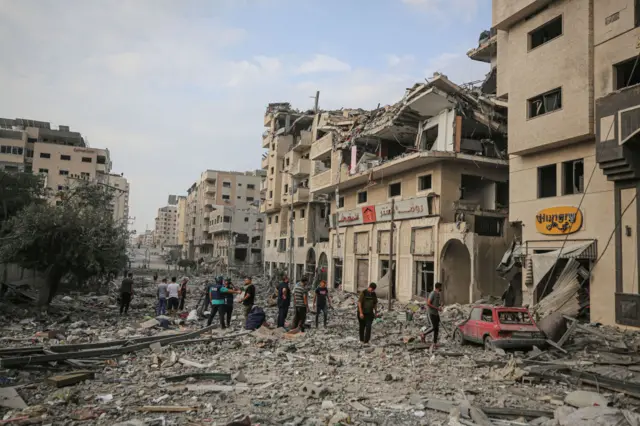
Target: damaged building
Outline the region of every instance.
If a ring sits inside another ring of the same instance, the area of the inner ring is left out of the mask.
[[[495,268],[512,237],[506,222],[508,210],[507,110],[504,103],[476,88],[457,86],[442,75],[436,75],[430,82],[418,84],[407,90],[402,100],[393,105],[371,111],[347,110],[319,113],[313,120],[309,158],[314,164],[309,182],[311,195],[328,201],[329,221],[329,241],[317,247],[318,264],[327,269],[329,282],[351,292],[362,289],[376,281],[383,296],[391,280],[392,297],[401,300],[427,296],[437,281],[443,282],[445,303],[468,303],[482,296],[501,296],[506,283],[498,277]],[[390,238],[392,216],[395,225],[393,243]]]
[[[326,274],[326,268],[318,267],[316,245],[329,240],[327,223],[328,205],[326,201],[312,195],[310,189],[310,177],[321,164],[310,159],[310,151],[312,144],[312,125],[316,114],[312,111],[302,112],[294,109],[287,103],[268,104],[264,119],[265,130],[262,140],[262,147],[267,149],[262,158],[262,168],[267,172],[260,187],[262,202],[260,211],[266,215],[264,251],[264,266],[267,274],[273,274],[277,271],[284,271],[296,280],[305,275]]]
[[[593,322],[640,327],[639,267],[638,208],[637,196],[640,189],[640,165],[638,145],[640,130],[640,68],[638,61],[637,41],[640,36],[640,2],[633,0],[559,0],[554,2],[538,0],[493,0],[493,29],[468,56],[474,59],[492,63],[496,82],[496,96],[509,105],[510,221],[521,229],[521,238],[505,255],[501,270],[517,282],[520,278],[524,304],[534,304],[536,311],[559,311],[573,316],[582,314]]]

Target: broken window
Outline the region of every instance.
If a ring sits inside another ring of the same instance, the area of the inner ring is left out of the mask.
[[[286,251],[286,239],[284,238],[279,240],[278,249],[278,251],[282,252]]]
[[[230,200],[230,196],[228,195],[222,195],[222,199],[225,200]]]
[[[304,245],[304,237],[299,237],[298,240],[298,247],[303,247]]]
[[[401,184],[402,183],[398,182],[389,185],[389,197],[392,197],[401,196]]]
[[[48,158],[46,159],[50,158],[50,153],[40,153],[40,158]]]
[[[254,197],[246,197],[246,201],[248,202],[252,202],[254,201]]]
[[[482,316],[482,309],[480,308],[473,308],[470,314],[470,315],[469,319],[472,320],[477,321],[481,320]]]
[[[58,175],[67,176],[69,175],[69,171],[67,170],[60,170]]]
[[[428,129],[424,130],[421,136],[420,147],[421,150],[431,150],[436,142],[438,137],[439,126],[437,125]]]
[[[343,208],[344,206],[344,197],[342,196],[338,198],[337,208]]]
[[[357,200],[358,204],[365,203],[367,202],[367,191],[362,191],[357,194]]]
[[[481,321],[484,322],[493,322],[493,314],[491,309],[482,309],[482,314]]]
[[[496,182],[496,209],[508,207],[509,203],[509,186],[508,182]]]
[[[483,236],[490,236],[497,237],[502,236],[503,231],[504,219],[497,217],[475,216],[475,224],[474,229],[476,234]]]
[[[247,184],[247,189],[255,189],[255,185],[253,184]]]
[[[557,181],[556,164],[552,164],[546,166],[538,167],[538,198],[556,197],[557,193]]]
[[[529,118],[533,118],[558,110],[562,108],[562,92],[561,88],[557,88],[550,91],[532,98],[528,100],[528,108]]]
[[[562,35],[563,31],[563,25],[562,14],[529,33],[529,48],[530,50],[540,46]]]
[[[276,225],[279,221],[279,216],[277,215],[274,216],[275,220]]]
[[[614,65],[614,78],[615,80],[614,85],[616,90],[635,85],[640,83],[640,65],[636,65],[636,57],[634,57],[618,64]]]
[[[231,183],[229,182],[223,182],[223,187],[228,188],[232,187],[231,186]]]
[[[562,195],[567,195],[583,193],[584,187],[584,166],[583,159],[579,159],[577,160],[568,161],[562,163],[563,181],[563,186]]]
[[[433,289],[435,281],[435,275],[434,262],[422,261],[415,262],[416,268],[416,294],[417,296],[426,298]]]
[[[418,177],[418,189],[419,191],[423,191],[428,190],[432,188],[432,175],[426,175]]]
[[[306,209],[302,208],[300,210],[300,218],[303,219],[305,218],[305,210]]]
[[[531,318],[527,312],[519,311],[498,311],[498,319],[500,323],[505,324],[531,324]]]

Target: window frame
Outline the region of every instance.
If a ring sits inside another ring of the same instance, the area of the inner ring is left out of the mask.
[[[526,102],[527,120],[531,120],[551,114],[563,110],[564,106],[563,99],[563,88],[564,87],[560,86],[555,88],[534,96],[527,99]],[[536,98],[541,98],[542,103],[544,106],[545,97],[557,91],[560,95],[560,106],[557,108],[550,111],[546,111],[542,113],[532,116],[531,113],[532,104]]]
[[[433,177],[432,173],[429,173],[417,176],[417,192],[423,192],[432,191],[433,189]],[[422,179],[429,177],[429,181],[430,185],[429,188],[421,188],[421,183]]]
[[[554,17],[548,20],[542,24],[527,33],[527,42],[528,52],[532,51],[546,45],[551,42],[563,36],[564,34],[564,19],[563,14]],[[532,48],[532,34],[540,30],[544,27],[548,26],[558,20],[562,21],[561,22],[561,29],[560,34],[539,44]]]
[[[396,181],[388,184],[387,195],[388,195],[388,199],[393,199],[397,198],[402,197],[402,182],[400,181]],[[391,191],[392,185],[394,188],[397,184],[400,189],[400,190],[399,194],[395,195],[391,195]]]
[[[542,166],[537,167],[536,171],[537,173],[537,192],[537,199],[549,198],[558,197],[558,192],[557,188],[558,184],[557,171],[557,163],[553,163]],[[542,179],[541,172],[545,169],[551,169],[553,166],[554,174],[554,195],[547,195],[543,196],[541,193],[542,184],[541,186]]]
[[[366,204],[368,201],[368,191],[364,190],[364,191],[357,192],[356,197],[357,197],[356,202],[357,200],[357,205]],[[361,200],[361,195],[363,194],[364,196],[364,200]]]

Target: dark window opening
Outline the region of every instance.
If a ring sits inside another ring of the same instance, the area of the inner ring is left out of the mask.
[[[427,298],[430,292],[433,291],[435,280],[435,275],[434,262],[418,261],[416,264],[416,282],[417,286],[416,290],[417,296]]]
[[[300,210],[300,218],[304,219],[305,217],[305,209],[303,208],[301,209]]]
[[[324,207],[320,209],[320,218],[324,219],[326,216],[326,211]]]
[[[304,237],[299,237],[298,240],[298,247],[303,247],[304,245]]]
[[[97,164],[101,164],[102,165],[106,164],[106,157],[104,156],[97,156]]]
[[[343,197],[339,197],[338,202],[338,206],[336,207],[340,208],[343,208],[344,206],[344,197],[342,196]]]
[[[533,49],[546,43],[562,35],[563,31],[563,24],[562,15],[561,15],[542,25],[529,33],[529,49]]]
[[[584,189],[584,163],[582,159],[564,162],[562,163],[563,181],[563,189],[562,194],[566,195],[583,193]]]
[[[271,224],[272,222],[272,217],[268,217],[268,224]]]
[[[552,164],[538,168],[538,198],[556,197],[557,193],[557,181],[556,164]]]
[[[222,199],[225,200],[230,200],[230,196],[228,195],[222,195]]]
[[[287,194],[289,193],[289,186],[290,185],[286,184],[284,186],[284,193]]]
[[[437,125],[433,127],[425,130],[422,134],[420,144],[420,150],[432,150],[433,146],[437,140],[438,136],[438,132],[439,126]]]
[[[280,239],[278,243],[278,250],[279,252],[283,252],[286,251],[286,239]]]
[[[496,209],[504,208],[508,207],[509,203],[509,187],[508,182],[496,182]]]
[[[502,236],[503,232],[504,220],[503,218],[490,217],[480,216],[475,216],[475,233],[482,236],[487,236],[498,237]]]
[[[389,197],[393,197],[400,196],[401,194],[401,184],[399,181],[398,183],[394,183],[389,185]]]
[[[223,182],[223,187],[228,188],[232,187],[231,186],[231,183],[229,182]]]
[[[62,160],[69,161],[71,160],[71,156],[69,155],[60,155],[60,159]]]
[[[48,158],[46,159],[50,158],[50,153],[40,153],[40,158]]]
[[[359,192],[357,195],[358,204],[365,203],[367,202],[367,191],[362,191],[364,192]]]
[[[636,27],[640,26],[640,0],[635,0],[635,25]]]
[[[39,171],[39,173],[48,173],[48,169],[44,168],[40,168]]]
[[[254,197],[246,197],[246,201],[248,202],[252,202],[254,201]]]
[[[87,163],[92,163],[92,158],[90,157],[82,157],[82,162]]]
[[[230,223],[231,221],[231,217],[229,216],[224,216],[223,218],[223,222],[226,223]]]
[[[59,176],[60,175],[66,176],[70,174],[69,173],[67,170],[60,170],[59,172]]]
[[[558,110],[562,108],[562,92],[561,88],[558,88],[532,98],[528,100],[528,110],[529,118],[533,118]]]
[[[274,218],[276,224],[279,223],[279,216],[278,215],[274,216],[275,220]]]
[[[255,189],[255,185],[253,184],[247,184],[247,189]]]
[[[614,66],[614,76],[615,80],[614,85],[616,90],[635,85],[640,83],[640,63],[636,65],[636,57],[635,57],[615,65]]]
[[[420,176],[418,179],[418,189],[419,191],[423,191],[428,190],[432,188],[432,175],[426,175],[424,176]]]
[[[35,143],[37,142],[37,138],[28,137],[27,140],[28,143]]]
[[[269,199],[273,199],[273,191],[269,191]]]

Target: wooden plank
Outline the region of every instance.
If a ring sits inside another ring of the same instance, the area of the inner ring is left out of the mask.
[[[69,386],[76,384],[85,380],[95,379],[95,373],[88,371],[77,371],[72,373],[48,377],[45,379],[45,383],[55,386],[58,388]]]
[[[139,411],[148,412],[164,412],[173,413],[180,412],[197,411],[198,407],[182,406],[144,406],[139,408]]]
[[[550,345],[562,352],[566,354],[568,353],[565,349],[561,348],[558,344],[549,339],[547,339],[546,342]]]
[[[175,376],[165,377],[165,382],[176,382],[183,381],[189,378],[210,380],[219,381],[231,381],[231,374],[225,373],[200,373],[194,372],[194,373],[179,375]]]
[[[0,357],[14,355],[20,355],[35,354],[42,353],[44,348],[43,346],[28,346],[24,347],[8,348],[0,349]]]

